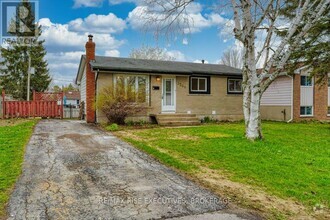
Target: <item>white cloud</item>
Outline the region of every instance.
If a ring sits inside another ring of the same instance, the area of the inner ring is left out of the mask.
[[[74,6],[73,6],[74,8],[85,7],[98,7],[102,6],[103,0],[74,0]]]
[[[188,39],[187,38],[183,38],[182,43],[184,45],[188,45],[189,43]]]
[[[143,0],[109,0],[109,4],[114,5],[125,3],[134,3],[138,4],[143,2]]]
[[[170,51],[166,51],[167,55],[171,57],[175,58],[176,61],[186,61],[186,58],[184,54],[180,51],[176,50],[172,50]]]
[[[45,44],[47,48],[51,52],[53,52],[79,50],[83,49],[87,39],[88,32],[83,33],[79,32],[69,31],[69,24],[58,24],[52,23],[48,18],[44,18],[39,20],[40,25],[42,25],[43,32],[40,38],[45,40]],[[94,35],[97,46],[99,50],[103,50],[116,49],[125,42],[117,40],[109,34],[99,33],[95,32]]]
[[[117,50],[107,50],[106,52],[105,50],[104,56],[116,57],[120,57],[120,52]]]
[[[90,32],[82,30],[81,31],[69,29],[70,24],[61,24],[53,23],[49,18],[44,18],[39,20],[40,25],[42,25],[42,34],[40,38],[45,40],[45,46],[48,53],[47,53],[46,57],[51,74],[54,80],[54,84],[62,85],[65,84],[72,83],[75,78],[77,73],[81,55],[85,54],[85,45],[88,39],[87,36]],[[120,54],[118,48],[125,42],[123,41],[115,39],[111,34],[98,31],[96,27],[93,32],[96,45],[96,53],[101,55],[105,54],[113,56],[119,56]],[[95,24],[88,23],[88,19],[85,19],[84,22],[92,27]]]
[[[79,18],[69,22],[69,30],[72,31],[82,32],[105,33],[119,33],[123,31],[126,27],[126,23],[123,19],[119,18],[114,14],[112,13],[107,14],[109,15],[99,15],[93,14],[89,15],[86,19]]]
[[[54,84],[59,85],[73,83],[77,73],[80,60],[81,56],[86,52],[82,51],[72,51],[70,52],[63,52],[51,53],[47,53],[46,57],[45,57],[48,62],[51,75],[52,75]]]
[[[190,3],[186,9],[186,13],[177,18],[176,23],[171,24],[178,27],[174,27],[174,30],[181,31],[186,34],[191,33],[195,33],[199,32],[203,29],[208,28],[214,26],[224,26],[229,20],[224,18],[219,14],[214,13],[208,14],[203,14],[203,7],[198,3]],[[156,7],[152,8],[146,5],[139,5],[129,13],[127,21],[133,29],[146,29],[149,31],[154,31],[158,28],[166,27],[170,22],[170,21],[176,17],[176,14],[172,15],[169,19],[165,20],[161,20],[166,18],[166,14],[164,13],[162,9]],[[156,21],[158,20],[160,22],[147,22],[151,20]]]

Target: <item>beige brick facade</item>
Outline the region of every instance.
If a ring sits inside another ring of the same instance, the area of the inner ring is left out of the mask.
[[[215,76],[211,76],[210,80],[211,84],[211,94],[189,94],[189,76],[163,75],[150,75],[149,78],[149,97],[148,110],[142,114],[135,115],[138,118],[148,120],[150,114],[158,114],[162,113],[162,77],[172,77],[176,79],[176,109],[175,113],[188,113],[195,114],[201,118],[208,116],[215,119],[222,120],[227,120],[234,121],[243,119],[242,106],[242,94],[227,94],[227,77]],[[113,74],[111,73],[99,72],[97,80],[97,94],[101,92],[104,87],[113,86]],[[99,109],[97,112],[97,122],[104,122],[107,120]],[[159,87],[159,90],[152,90],[154,86]],[[156,80],[157,77],[161,77],[159,81]]]

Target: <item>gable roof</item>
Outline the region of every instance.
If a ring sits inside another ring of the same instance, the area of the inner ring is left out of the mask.
[[[95,60],[90,63],[93,69],[96,70],[124,71],[133,72],[158,73],[171,74],[175,73],[184,74],[199,74],[222,75],[241,75],[241,70],[231,67],[225,65],[215,64],[190,63],[188,62],[167,61],[151,60],[142,59],[124,58],[110,57],[96,56]]]
[[[122,58],[114,57],[96,56],[94,60],[90,62],[91,66],[94,71],[106,71],[129,72],[142,73],[167,74],[196,75],[213,75],[236,76],[241,76],[243,72],[239,69],[224,65],[216,64],[209,64],[195,63],[172,61],[146,60],[147,59]],[[81,80],[83,71],[85,67],[86,57],[85,55],[82,55],[78,72],[76,82],[78,84]]]
[[[66,93],[65,91],[64,97],[65,95],[66,99],[71,100],[80,100],[80,92],[78,91],[67,91]]]

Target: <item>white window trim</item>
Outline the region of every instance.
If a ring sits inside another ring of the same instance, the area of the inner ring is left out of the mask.
[[[242,93],[243,91],[243,89],[241,85],[241,90],[230,90],[229,86],[229,82],[232,81],[242,81],[242,79],[239,79],[229,78],[227,84],[228,89],[228,93]]]
[[[113,85],[114,90],[115,90],[117,82],[117,81],[116,77],[119,76],[128,77],[132,76],[137,77],[145,77],[146,81],[146,102],[143,102],[149,104],[149,88],[150,86],[149,79],[148,75],[130,74],[113,74],[113,79],[114,87]],[[139,79],[135,78],[135,88],[137,92],[138,90],[138,80]],[[127,78],[123,79],[125,80],[125,84],[127,84]]]
[[[195,92],[207,92],[208,85],[208,81],[207,77],[190,77],[190,84],[191,86],[190,91]],[[205,90],[200,90],[199,87],[199,80],[202,80],[200,79],[205,80]],[[193,90],[192,85],[192,81],[193,79],[197,79],[197,88],[198,88],[197,90]]]
[[[300,108],[303,107],[312,107],[312,110],[311,115],[301,115],[300,113],[300,117],[314,117],[314,106],[300,106]],[[300,110],[300,109],[299,108],[299,110]]]

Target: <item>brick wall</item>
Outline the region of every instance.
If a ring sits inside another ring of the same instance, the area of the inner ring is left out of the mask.
[[[297,121],[298,120],[300,119],[300,75],[298,74],[294,74],[293,79],[293,119]]]
[[[327,78],[325,78],[320,84],[316,84],[314,88],[314,115],[317,120],[325,120],[330,117],[327,117],[328,99],[328,89]],[[318,79],[314,80],[317,81],[318,81]]]
[[[95,44],[93,41],[93,35],[88,35],[89,39],[85,46],[86,50],[86,101],[86,121],[89,123],[94,123],[95,121],[95,112],[94,108],[95,96],[95,74],[91,69],[90,61],[95,59]]]

